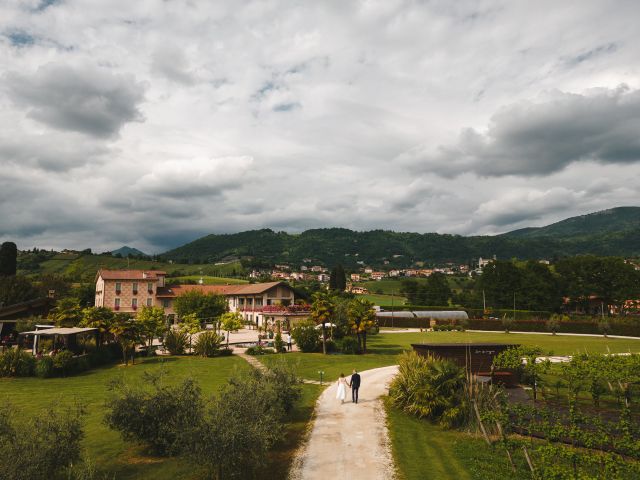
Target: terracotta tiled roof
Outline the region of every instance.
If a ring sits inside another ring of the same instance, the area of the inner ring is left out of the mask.
[[[196,290],[205,293],[215,293],[225,295],[253,295],[261,294],[279,285],[283,284],[283,282],[270,282],[266,283],[247,284],[237,285],[171,285],[164,287],[158,287],[156,297],[177,297],[188,291]]]
[[[101,277],[105,280],[157,280],[159,276],[165,276],[166,272],[158,270],[99,270],[96,277]]]

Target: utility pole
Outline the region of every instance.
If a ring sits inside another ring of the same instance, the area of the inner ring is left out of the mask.
[[[392,298],[391,300],[392,316],[392,329],[394,326],[394,291],[392,290],[391,294]]]
[[[483,298],[483,317],[486,313],[486,302],[485,291],[483,288],[482,292]]]

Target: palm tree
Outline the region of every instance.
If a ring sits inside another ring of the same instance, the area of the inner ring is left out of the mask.
[[[390,395],[396,405],[408,412],[419,417],[438,421],[448,427],[461,423],[464,418],[468,409],[463,395],[466,378],[464,369],[449,360],[443,360],[433,357],[422,357],[414,352],[406,352],[401,358],[399,364],[399,372],[392,382],[390,389]]]
[[[49,319],[53,320],[58,327],[74,327],[78,325],[82,319],[82,311],[79,303],[77,299],[68,297],[57,300],[56,305],[50,312],[48,316]]]
[[[82,310],[83,318],[79,325],[83,327],[92,328],[98,328],[98,343],[97,347],[100,347],[104,341],[106,336],[110,332],[110,328],[114,320],[114,312],[108,308],[104,307],[89,307]]]
[[[313,296],[313,301],[311,305],[311,312],[310,316],[316,324],[322,325],[322,337],[323,353],[326,354],[326,323],[330,322],[335,309],[335,305],[329,295],[325,292],[316,292]]]
[[[122,349],[124,365],[128,365],[128,354],[131,353],[132,364],[135,364],[135,346],[141,341],[141,333],[139,324],[125,313],[119,313],[114,316],[114,320],[110,328],[110,333],[113,334],[116,340],[120,345]]]
[[[366,353],[366,337],[368,329],[375,325],[376,318],[376,314],[372,303],[364,299],[356,298],[349,303],[347,313],[352,331],[356,334],[360,350],[364,353]]]

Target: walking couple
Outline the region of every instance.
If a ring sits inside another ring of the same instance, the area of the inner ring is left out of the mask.
[[[346,396],[346,390],[347,386],[351,387],[352,395],[352,402],[358,404],[358,392],[360,387],[361,379],[356,369],[354,369],[351,376],[350,381],[347,380],[342,372],[338,381],[338,387],[336,397],[337,399],[341,400],[341,403],[344,403]]]

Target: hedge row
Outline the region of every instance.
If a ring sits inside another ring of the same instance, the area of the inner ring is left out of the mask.
[[[62,377],[77,374],[102,365],[112,362],[121,356],[119,346],[111,344],[82,356],[75,356],[69,351],[63,351],[53,356],[34,357],[29,351],[18,349],[9,349],[0,354],[0,377],[22,377],[37,376],[41,378]]]
[[[613,335],[640,337],[640,319],[618,318],[612,318],[608,320],[609,326],[608,334]],[[569,322],[561,322],[559,326],[558,333],[602,334],[597,321],[571,321]],[[548,332],[546,320],[539,320],[518,320],[512,323],[508,328],[512,331],[537,332]],[[497,331],[504,330],[502,322],[498,320],[470,319],[466,328],[473,330]]]
[[[608,318],[609,328],[608,334],[613,335],[640,337],[640,318],[625,317]],[[589,320],[561,322],[557,332],[561,333],[603,334],[596,319]],[[380,326],[385,327],[416,328],[430,328],[430,318],[387,318],[379,318]],[[539,332],[548,332],[546,319],[529,319],[527,320],[517,320],[508,327],[512,331]],[[466,329],[492,331],[500,331],[504,330],[501,320],[477,319],[470,319],[462,323]],[[438,324],[449,324],[447,320],[438,320]]]

